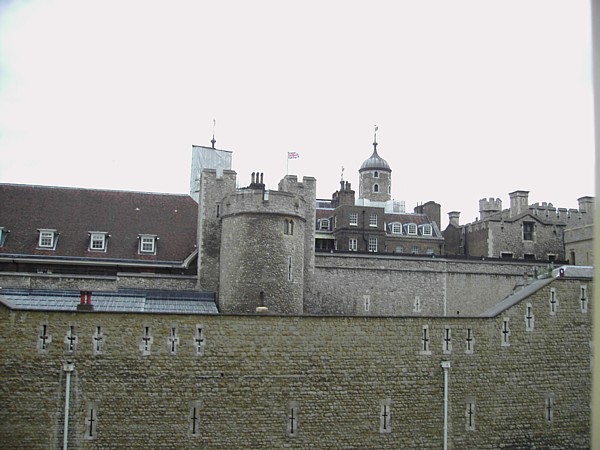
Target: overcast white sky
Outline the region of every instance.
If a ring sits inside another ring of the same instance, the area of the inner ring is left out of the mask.
[[[461,223],[472,222],[478,215],[478,200],[485,197],[499,197],[508,208],[510,191],[528,189],[530,202],[550,202],[559,207],[577,208],[577,198],[594,194],[594,160],[590,23],[589,0],[512,0],[266,1],[170,1],[0,0],[0,182],[183,193],[188,193],[192,144],[209,146],[215,119],[217,147],[233,151],[233,165],[241,185],[249,184],[251,171],[264,171],[265,182],[273,190],[286,171],[288,150],[300,153],[300,159],[289,162],[289,173],[317,177],[318,197],[328,198],[339,186],[342,165],[345,177],[358,192],[358,167],[372,154],[373,126],[378,124],[379,155],[392,167],[392,197],[405,201],[408,212],[418,203],[434,200],[442,205],[442,229],[447,225],[447,212],[461,210]]]

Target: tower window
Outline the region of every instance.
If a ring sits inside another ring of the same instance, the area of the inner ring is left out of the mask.
[[[374,171],[374,178],[379,178],[379,173],[378,171]]]
[[[293,220],[289,219],[285,219],[284,222],[284,234],[289,235],[293,235]]]
[[[377,192],[375,193],[379,192],[379,186],[378,184],[374,184],[373,188],[373,192]]]

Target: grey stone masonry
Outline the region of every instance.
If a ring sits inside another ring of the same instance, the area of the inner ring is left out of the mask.
[[[151,314],[15,310],[0,299],[0,353],[2,357],[2,382],[0,386],[0,434],[3,449],[60,448],[63,440],[66,389],[70,388],[68,437],[69,448],[367,448],[372,449],[443,448],[444,374],[440,362],[448,360],[448,443],[453,449],[548,448],[587,449],[590,445],[590,367],[591,313],[583,313],[580,305],[581,289],[585,285],[589,311],[593,309],[592,280],[564,277],[542,283],[488,317],[319,317],[315,316]],[[77,352],[68,358],[72,372],[67,372],[62,336],[71,324],[80,339]],[[105,340],[104,351],[95,355],[90,341],[100,326]],[[181,342],[174,356],[164,343],[175,326]],[[47,326],[44,335],[53,337],[43,353],[37,349],[42,325]],[[535,312],[535,329],[527,331],[524,319],[529,304]],[[149,334],[154,340],[148,355],[140,351],[140,338]],[[555,316],[549,313],[550,288],[561,301]],[[510,346],[503,347],[500,336],[507,320],[510,324]],[[447,330],[451,330],[452,350],[445,353],[441,344]],[[477,340],[470,354],[464,349],[468,329]],[[201,355],[196,348],[199,328],[204,342]],[[423,351],[424,329],[430,342],[429,351]]]

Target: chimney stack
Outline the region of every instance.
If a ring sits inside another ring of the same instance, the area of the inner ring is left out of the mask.
[[[509,194],[510,198],[510,218],[514,217],[528,210],[528,197],[529,191],[518,190],[513,192]]]

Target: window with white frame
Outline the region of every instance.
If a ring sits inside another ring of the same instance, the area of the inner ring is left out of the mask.
[[[412,223],[407,225],[407,234],[412,235],[416,235],[417,233],[417,228],[416,224]]]
[[[107,237],[107,233],[103,232],[89,232],[90,238],[89,249],[93,251],[105,251],[106,249]]]
[[[422,235],[425,236],[431,236],[432,234],[432,226],[428,224],[424,224],[422,228]]]
[[[357,251],[357,239],[351,238],[349,240],[349,251]]]
[[[151,235],[140,235],[139,238],[140,245],[139,249],[140,253],[150,253],[154,254],[156,251],[156,244],[157,236]]]
[[[358,213],[356,212],[351,212],[349,215],[349,225],[352,226],[357,226],[358,224]]]
[[[391,224],[391,232],[394,234],[402,234],[402,226],[401,224],[396,222]]]
[[[377,252],[377,238],[369,238],[368,245],[368,251],[371,252]]]
[[[328,219],[320,219],[319,222],[319,230],[329,230],[329,223],[330,223]]]
[[[56,240],[57,234],[56,230],[44,229],[39,230],[39,236],[38,247],[46,249],[54,249],[56,245]]]
[[[376,227],[377,225],[377,214],[373,213],[371,213],[369,219],[369,226],[372,227]]]

